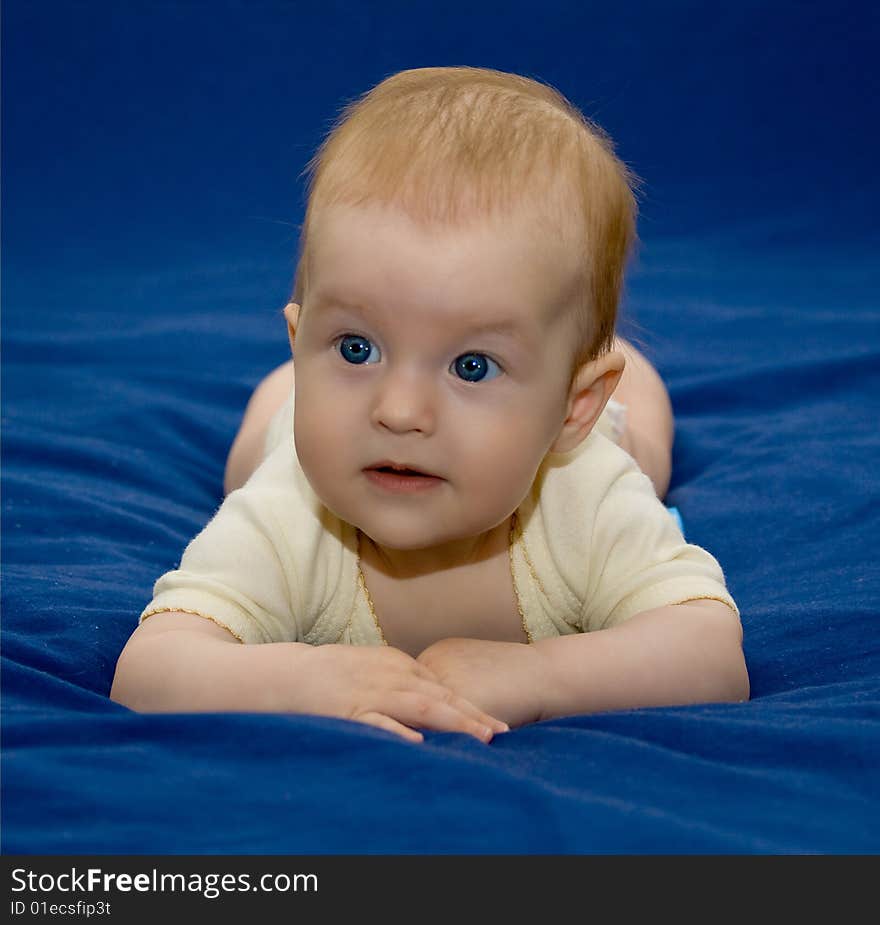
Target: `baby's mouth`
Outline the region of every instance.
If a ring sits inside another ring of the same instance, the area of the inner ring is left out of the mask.
[[[440,477],[407,463],[397,463],[390,461],[382,461],[367,467],[365,471],[373,471],[401,477],[420,478],[429,478],[438,479]]]
[[[420,497],[425,493],[434,490],[444,482],[443,478],[430,474],[413,464],[388,460],[382,460],[363,470],[367,480],[373,487],[387,496],[405,496]]]

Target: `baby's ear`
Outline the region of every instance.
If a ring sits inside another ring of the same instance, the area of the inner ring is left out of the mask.
[[[288,334],[292,350],[294,349],[294,345],[296,330],[298,325],[300,312],[300,305],[290,301],[285,307],[283,311],[288,327]]]
[[[620,351],[613,351],[579,367],[575,375],[569,392],[567,416],[555,441],[550,452],[564,453],[574,449],[588,436],[620,381],[625,364],[625,357]]]

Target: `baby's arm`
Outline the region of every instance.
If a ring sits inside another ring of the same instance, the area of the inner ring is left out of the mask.
[[[647,706],[743,701],[749,699],[749,680],[742,648],[742,630],[739,618],[726,604],[711,600],[695,600],[639,613],[623,623],[599,631],[539,640],[534,644],[554,682],[545,689],[543,710],[546,717]]]
[[[309,647],[301,643],[280,643],[264,646],[244,646],[228,631],[212,621],[184,612],[156,613],[137,627],[120,654],[110,694],[111,699],[139,712],[210,712],[214,711],[265,712],[294,708],[289,683],[282,683],[292,675],[300,650]]]
[[[742,630],[738,617],[726,604],[709,600],[696,600],[643,612],[613,627],[592,632],[541,639],[528,645],[471,639],[444,639],[419,654],[419,662],[432,669],[439,680],[467,699],[513,726],[567,715],[650,706],[739,701],[749,698],[749,682],[742,650]]]
[[[242,646],[231,633],[208,619],[182,612],[155,613],[135,630],[119,657],[110,698],[139,712],[282,712],[319,714],[360,721],[398,734],[413,742],[424,738],[414,727],[469,733],[485,741],[507,728],[439,682],[433,672],[396,648],[337,645],[314,646],[291,641]]]

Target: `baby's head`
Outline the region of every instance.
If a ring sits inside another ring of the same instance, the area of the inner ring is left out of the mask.
[[[396,74],[347,107],[308,168],[312,175],[293,300],[285,309],[296,360],[295,444],[307,477],[326,506],[388,549],[423,549],[482,534],[505,521],[525,497],[547,452],[569,452],[587,436],[619,379],[624,360],[612,347],[625,263],[635,237],[634,177],[614,155],[610,140],[551,87],[514,75],[474,68],[428,68]],[[437,475],[415,491],[400,491],[369,468],[388,461]]]
[[[636,240],[635,175],[615,156],[611,139],[552,87],[521,76],[487,69],[448,67],[409,70],[395,74],[344,108],[335,125],[303,173],[311,174],[307,211],[301,237],[301,251],[292,302],[307,305],[316,224],[328,205],[394,205],[421,227],[454,229],[495,219],[503,226],[509,213],[528,211],[534,223],[534,243],[559,248],[574,270],[572,308],[575,324],[573,366],[611,349],[627,257]]]

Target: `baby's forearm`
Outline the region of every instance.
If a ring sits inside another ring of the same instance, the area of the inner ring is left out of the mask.
[[[417,727],[472,734],[482,741],[489,741],[494,733],[508,730],[504,723],[463,699],[439,682],[429,683],[425,669],[408,654],[388,646],[312,645],[288,641],[244,646],[216,623],[181,611],[154,615],[139,626],[120,655],[110,698],[138,712],[266,712],[309,713],[359,721],[398,734],[411,741],[422,741]]]
[[[555,682],[546,693],[543,718],[636,707],[748,700],[749,681],[742,649],[741,625],[735,614],[724,604],[714,601],[694,601],[641,613],[616,627],[584,634],[543,639],[532,643],[549,662],[550,676]]]
[[[229,637],[229,641],[188,628],[167,631],[130,641],[119,660],[110,694],[111,699],[140,712],[297,712],[297,704],[292,701],[297,687],[291,684],[300,651],[312,648],[304,643],[277,643],[262,645],[242,645]]]

